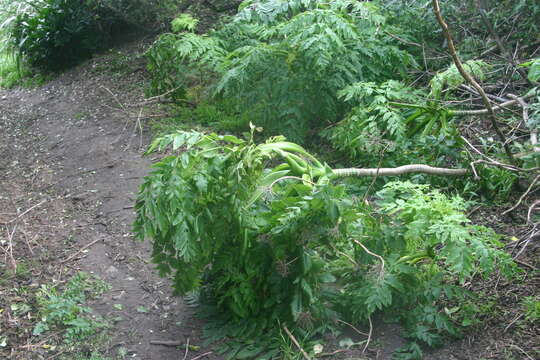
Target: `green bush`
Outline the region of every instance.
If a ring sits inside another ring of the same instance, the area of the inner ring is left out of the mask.
[[[173,89],[186,83],[184,76],[183,67],[191,67],[205,73],[213,88],[215,96],[236,100],[242,112],[255,108],[262,110],[253,121],[267,129],[269,133],[282,133],[295,141],[303,141],[316,130],[339,119],[348,108],[338,97],[338,91],[353,83],[360,81],[381,81],[402,76],[407,65],[413,62],[412,58],[396,46],[392,38],[384,34],[385,19],[374,3],[345,0],[331,1],[267,0],[250,6],[248,1],[231,22],[206,35],[198,35],[188,32],[176,35],[166,34],[150,53],[151,59],[156,65],[152,65],[151,71],[157,73],[156,78],[165,80],[153,85],[157,92]],[[171,62],[175,76],[169,77]]]
[[[66,0],[41,0],[36,2],[24,12],[18,13],[12,21],[9,28],[11,45],[16,52],[31,66],[47,71],[55,71],[75,64],[81,60],[87,58],[103,45],[105,34],[98,29],[98,17],[93,4],[88,1]]]

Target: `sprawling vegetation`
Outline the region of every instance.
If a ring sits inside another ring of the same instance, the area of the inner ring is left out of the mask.
[[[373,201],[355,197],[355,191],[339,184],[339,177],[349,175],[347,171],[330,169],[300,147],[277,137],[259,145],[232,136],[204,135],[197,132],[183,132],[157,139],[149,151],[171,145],[173,150],[184,149],[181,154],[167,157],[155,165],[156,169],[142,187],[137,206],[138,215],[136,230],[140,237],[154,239],[153,259],[162,275],[173,274],[175,290],[181,294],[200,289],[203,296],[214,301],[223,312],[232,316],[246,332],[245,336],[259,336],[279,322],[312,335],[336,330],[339,320],[357,322],[367,320],[377,311],[393,314],[402,321],[412,339],[431,345],[440,344],[442,335],[459,333],[456,323],[466,316],[457,308],[450,314],[442,310],[449,303],[463,301],[472,295],[458,286],[475,275],[487,275],[497,267],[509,277],[512,268],[509,256],[496,248],[500,245],[494,232],[482,226],[470,225],[464,213],[467,204],[460,197],[448,197],[423,185],[393,181],[376,193]],[[254,356],[265,351],[268,343],[249,347]]]
[[[81,1],[65,0],[1,0],[0,7],[0,77],[4,86],[13,85],[19,79],[30,74],[30,70],[46,73],[62,70],[74,65],[88,58],[93,54],[106,48],[114,35],[133,29],[151,31],[160,28],[167,19],[166,11],[175,11],[175,1],[164,0],[153,2],[143,0],[130,1],[86,0]]]
[[[149,95],[167,97],[178,106],[178,128],[203,126],[248,133],[242,137],[183,131],[159,137],[148,151],[172,149],[142,185],[136,207],[138,215],[134,228],[140,238],[153,239],[153,259],[162,275],[171,277],[178,294],[196,293],[202,302],[210,302],[229,320],[210,336],[235,338],[226,351],[239,357],[273,358],[279,351],[274,340],[253,344],[248,341],[272,329],[275,339],[283,338],[283,330],[307,341],[326,332],[337,332],[343,322],[368,323],[379,311],[402,324],[410,343],[396,354],[396,358],[419,358],[425,345],[436,346],[447,336],[458,336],[465,326],[475,323],[474,296],[461,285],[496,271],[510,277],[516,269],[494,231],[470,222],[465,215],[469,200],[505,203],[524,181],[529,187],[524,199],[536,185],[540,157],[537,148],[538,62],[528,42],[518,60],[476,56],[479,52],[509,54],[494,29],[507,29],[512,35],[505,40],[511,48],[527,34],[538,34],[537,24],[524,17],[523,8],[539,13],[538,5],[525,1],[512,4],[511,16],[525,20],[515,28],[502,17],[502,4],[445,2],[442,14],[438,2],[388,2],[269,0],[243,2],[237,15],[205,34],[196,34],[197,20],[185,13],[173,22],[172,32],[162,35],[147,53],[152,80]],[[523,106],[525,113],[496,120],[497,104],[480,103],[485,109],[471,109],[464,105],[481,99]],[[486,96],[483,85],[506,83],[505,90]],[[463,33],[454,25],[473,23],[474,37]],[[478,126],[470,123],[466,116],[485,114],[489,124],[477,117]],[[391,182],[386,176],[410,173],[417,174]],[[319,159],[295,143],[319,150]],[[518,125],[525,136],[518,137],[510,130]],[[354,169],[335,169],[337,164],[356,165]],[[453,33],[445,27],[448,21],[457,28]],[[484,43],[488,35],[494,43]]]
[[[373,320],[377,315],[401,324],[410,342],[394,354],[399,359],[420,359],[425,346],[437,346],[479,321],[478,298],[465,285],[494,275],[509,279],[520,272],[514,261],[539,233],[539,201],[532,195],[539,190],[540,65],[539,28],[540,5],[534,0],[506,1],[401,1],[243,0],[234,16],[226,17],[213,29],[200,31],[195,15],[181,12],[171,21],[170,32],[160,35],[146,53],[151,80],[146,94],[154,101],[165,100],[173,114],[147,153],[166,152],[142,185],[136,203],[135,234],[153,242],[152,258],[162,276],[171,278],[175,291],[210,306],[215,312],[206,335],[212,340],[228,337],[224,350],[230,357],[268,359],[283,357],[290,339],[306,359],[318,351],[316,347],[302,349],[328,333],[340,333],[343,324],[370,326],[369,345]],[[39,72],[71,66],[92,54],[118,24],[140,25],[150,22],[143,0],[127,18],[121,15],[130,2],[43,0],[37,6],[19,7],[2,27],[13,59]],[[526,236],[516,241],[514,257],[503,249],[506,239],[485,225],[473,222],[466,212],[473,205],[499,205],[527,228]],[[538,318],[538,299],[530,296],[520,300],[527,322]],[[175,2],[163,1],[155,9],[169,9],[174,9]]]

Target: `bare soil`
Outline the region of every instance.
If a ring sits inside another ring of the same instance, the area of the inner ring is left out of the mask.
[[[36,288],[45,282],[64,282],[76,271],[80,270],[96,274],[112,286],[112,290],[91,306],[106,319],[122,317],[121,321],[115,323],[108,346],[110,354],[115,355],[118,347],[126,348],[129,359],[176,359],[184,357],[185,349],[149,344],[152,340],[173,341],[198,345],[201,327],[192,310],[184,305],[181,298],[172,297],[168,281],[158,277],[149,261],[150,244],[135,241],[130,230],[133,217],[133,206],[138,186],[152,161],[141,156],[148,139],[138,128],[144,117],[122,108],[123,104],[135,103],[143,99],[144,67],[138,56],[149,42],[130,43],[63,74],[45,85],[35,89],[0,90],[1,156],[0,218],[6,230],[13,234],[13,258],[17,263],[32,262],[39,273],[30,273],[21,285]],[[19,293],[2,288],[0,304],[5,312],[1,331],[9,334],[8,344],[1,356],[9,349],[9,357],[15,359],[48,358],[55,354],[36,343],[29,332],[16,331],[20,322],[14,314],[10,314],[10,305],[20,300]],[[189,350],[189,358],[211,351],[203,347],[197,351]],[[20,278],[8,275],[8,267],[2,267],[2,278]],[[122,310],[115,310],[113,304],[121,304]],[[211,352],[204,359],[217,358]],[[37,204],[35,208],[24,214],[23,212]]]
[[[18,312],[13,304],[33,303],[32,295],[42,283],[64,283],[78,270],[96,274],[111,285],[113,289],[92,304],[92,308],[114,324],[102,350],[111,357],[117,356],[119,348],[127,349],[127,358],[153,360],[192,359],[222,359],[212,348],[203,346],[201,322],[181,298],[172,296],[168,280],[159,278],[150,261],[150,243],[134,241],[130,229],[134,218],[133,207],[138,187],[153,161],[141,156],[149,140],[145,124],[162,109],[129,107],[144,100],[143,88],[147,82],[143,54],[151,39],[130,42],[60,75],[40,88],[0,90],[0,237],[2,249],[0,257],[6,261],[0,268],[0,335],[7,336],[7,345],[0,348],[0,359],[73,359],[67,349],[62,354],[49,345],[53,340],[31,336],[36,314]],[[513,284],[497,277],[480,285],[485,289],[494,289],[497,315],[468,334],[466,338],[426,355],[431,359],[540,359],[539,325],[523,322],[519,299],[537,294],[540,283],[537,270],[540,265],[538,247],[531,246],[523,261],[530,265],[522,284]],[[392,351],[405,343],[396,326],[380,323],[375,328],[372,344],[364,355],[357,349],[338,352],[327,359],[389,359]],[[152,340],[195,345],[187,348],[151,344]]]

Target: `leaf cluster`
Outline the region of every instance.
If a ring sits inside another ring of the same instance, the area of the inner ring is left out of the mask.
[[[410,337],[428,345],[438,345],[443,334],[458,334],[458,327],[453,320],[455,315],[444,313],[444,301],[456,301],[470,295],[459,286],[479,274],[488,275],[497,267],[509,276],[513,266],[507,254],[497,249],[499,245],[496,234],[484,227],[470,224],[464,213],[467,204],[460,198],[450,198],[423,185],[399,182],[391,183],[375,196],[379,199],[373,204],[355,200],[354,190],[343,185],[328,166],[321,163],[298,145],[274,137],[260,145],[236,137],[192,132],[177,132],[157,139],[150,148],[150,152],[167,148],[181,152],[166,157],[157,163],[141,188],[136,205],[135,232],[140,239],[151,238],[153,243],[153,258],[162,276],[172,277],[176,292],[182,295],[197,289],[207,299],[213,299],[218,308],[232,316],[232,323],[242,328],[253,338],[278,324],[287,324],[297,332],[314,334],[337,329],[336,319],[366,320],[379,311],[396,314],[405,326]]]
[[[346,106],[338,97],[338,91],[355,82],[388,79],[403,75],[407,64],[413,63],[413,59],[380,30],[385,20],[376,6],[372,3],[343,0],[330,2],[289,0],[285,1],[269,0],[264,2],[246,3],[232,21],[207,35],[185,33],[175,36],[176,40],[173,46],[178,65],[192,65],[214,73],[213,91],[216,96],[237,99],[243,110],[255,108],[261,110],[257,115],[257,123],[268,129],[270,133],[284,133],[288,138],[298,141],[304,141],[311,126],[320,127],[337,120],[346,111]],[[167,53],[172,49],[170,45],[156,47],[155,52]]]

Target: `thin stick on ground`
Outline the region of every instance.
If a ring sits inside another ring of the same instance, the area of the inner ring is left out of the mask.
[[[48,200],[42,200],[41,202],[31,207],[20,214],[15,218],[9,221],[8,224],[16,221],[34,209],[40,206],[46,202]]]
[[[16,230],[17,226],[17,224],[16,223],[12,230],[10,234],[9,228],[6,227],[6,230],[8,242],[8,247],[6,253],[6,257],[9,256],[9,262],[11,267],[14,272],[16,271],[17,265],[16,261],[13,255],[13,236]]]
[[[188,336],[186,343],[186,347],[184,356],[182,360],[186,360],[189,350],[189,345],[190,339]]]
[[[209,352],[204,353],[193,358],[190,360],[197,360],[207,356],[213,353],[211,352],[213,351],[209,351]]]
[[[531,183],[528,188],[520,197],[515,205],[508,209],[503,212],[502,215],[504,215],[516,209],[530,192],[532,189],[540,179],[540,173]]]
[[[152,345],[159,345],[171,347],[175,347],[183,345],[184,343],[180,341],[171,341],[155,340],[151,340],[149,343]]]
[[[289,330],[286,325],[283,325],[283,328],[291,340],[300,351],[305,359],[307,360],[311,360],[310,356],[309,356],[301,346],[297,340]]]
[[[85,250],[87,249],[98,242],[105,240],[102,238],[98,239],[97,239],[88,244],[84,246],[80,249],[74,254],[61,262],[61,264],[67,263],[68,262],[73,259]]]
[[[440,5],[438,0],[432,0],[433,8],[435,15],[440,26],[447,41],[450,54],[451,55],[455,65],[461,75],[467,82],[473,86],[480,95],[483,103],[488,112],[488,117],[494,130],[502,143],[506,154],[510,163],[514,165],[517,164],[504,135],[497,124],[495,113],[489,100],[483,88],[478,83],[465,69],[458,55],[451,35],[447,24],[443,18],[441,12]]]
[[[340,319],[337,320],[337,321],[347,325],[353,329],[354,331],[363,336],[369,336],[369,334],[367,333],[362,332],[356,328],[356,327],[349,323]]]

